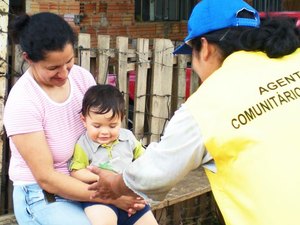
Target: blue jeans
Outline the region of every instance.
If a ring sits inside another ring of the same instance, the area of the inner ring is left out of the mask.
[[[58,196],[55,196],[56,202],[48,202],[44,195],[43,191],[38,184],[32,184],[30,185],[15,185],[14,188],[13,193],[14,213],[16,217],[17,221],[19,225],[91,225],[84,211],[80,202],[73,201],[62,198]]]

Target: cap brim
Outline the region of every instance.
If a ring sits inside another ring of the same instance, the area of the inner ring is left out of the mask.
[[[188,45],[185,43],[183,44],[176,49],[174,49],[176,50],[172,53],[176,55],[177,54],[192,54],[192,48]]]

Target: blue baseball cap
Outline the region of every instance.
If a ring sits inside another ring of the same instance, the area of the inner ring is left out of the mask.
[[[248,4],[242,0],[202,0],[195,6],[188,21],[188,34],[184,41],[185,43],[178,47],[172,54],[192,54],[192,49],[187,43],[191,40],[195,38],[203,35],[210,32],[221,29],[229,27],[243,26],[254,27],[259,27],[260,23],[259,13],[252,7]],[[255,18],[239,18],[238,13],[245,10],[253,14]]]

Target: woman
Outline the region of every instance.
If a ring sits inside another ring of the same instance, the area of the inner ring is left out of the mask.
[[[14,186],[13,194],[14,212],[19,224],[43,224],[84,225],[90,224],[83,210],[79,201],[90,201],[91,192],[87,190],[88,185],[70,176],[68,169],[68,162],[72,155],[75,144],[80,135],[85,131],[80,119],[80,112],[82,99],[86,90],[95,83],[93,76],[86,70],[74,64],[74,51],[75,37],[73,31],[67,22],[57,15],[50,13],[40,13],[32,16],[24,15],[16,18],[12,25],[11,30],[15,43],[19,43],[23,51],[23,56],[29,66],[27,70],[12,88],[6,102],[4,114],[4,123],[10,143],[11,155],[9,174]],[[111,203],[134,214],[134,209],[130,208],[136,202],[136,209],[143,208],[145,202],[132,198],[123,197]],[[97,198],[94,202],[108,202]]]
[[[257,11],[242,0],[202,0],[194,8],[188,23],[188,35],[185,40],[185,44],[176,50],[175,54],[192,54],[192,67],[203,82],[199,88],[174,115],[167,127],[164,135],[159,143],[150,144],[144,155],[130,165],[122,175],[113,175],[95,168],[90,169],[99,175],[101,182],[93,183],[88,189],[95,190],[94,197],[100,195],[106,198],[115,198],[123,194],[137,194],[155,199],[162,199],[169,190],[191,170],[202,164],[205,168],[215,198],[227,224],[234,225],[264,225],[299,224],[300,179],[299,172],[300,147],[298,133],[300,122],[298,113],[300,109],[300,49],[299,32],[291,21],[287,19],[271,20],[260,26],[260,21]]]

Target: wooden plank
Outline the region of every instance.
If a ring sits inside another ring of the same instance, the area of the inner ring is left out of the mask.
[[[0,218],[0,224],[3,225],[16,225],[18,224],[14,215],[15,214],[7,214],[5,215],[1,215]]]
[[[193,71],[192,70],[191,76],[190,91],[190,96],[193,93],[199,88],[200,84],[200,80],[198,74]]]
[[[183,214],[184,220],[187,223],[195,223],[196,221],[195,215],[197,215],[196,204],[195,205],[196,198],[192,198],[178,204],[181,204],[184,212]],[[176,203],[174,206],[177,205]]]
[[[168,225],[167,210],[166,208],[161,208],[163,209],[159,209],[155,211],[155,214],[154,214],[157,221],[159,225]]]
[[[150,142],[157,141],[159,140],[162,133],[167,122],[170,117],[171,106],[172,84],[173,62],[173,55],[174,47],[171,41],[167,39],[155,39],[153,45],[153,68],[152,72],[151,93],[151,115],[150,130],[151,134],[150,138]]]
[[[130,57],[130,61],[137,61],[135,60],[136,58],[136,54],[135,49],[128,49],[127,56],[129,59]],[[114,58],[116,57],[116,53],[112,50],[116,50],[114,49],[110,49],[110,50],[107,54],[109,57]],[[91,54],[90,57],[92,58],[96,58],[97,56],[96,51],[91,51],[90,54]],[[106,36],[104,35],[99,35],[102,36]]]
[[[13,85],[23,73],[27,70],[29,66],[27,62],[23,59],[22,51],[19,45],[12,45],[12,79],[11,81]]]
[[[128,58],[132,58],[132,59],[136,58],[136,53],[135,49],[127,49],[127,56]]]
[[[109,50],[110,44],[110,36],[108,35],[98,35],[97,39],[98,55],[98,69],[97,82],[101,84],[102,84],[106,83],[108,71],[109,56],[110,57],[109,53],[110,49]]]
[[[116,41],[116,45],[118,58],[117,69],[118,87],[120,91],[124,93],[124,96],[126,108],[126,115],[122,125],[123,127],[127,127],[129,102],[128,86],[127,67],[127,63],[128,55],[127,57],[128,47],[128,37],[117,37]]]
[[[136,77],[135,88],[134,112],[133,123],[133,131],[139,141],[141,139],[144,137],[144,127],[146,99],[147,85],[147,77],[149,61],[148,59],[149,45],[149,39],[142,39],[142,38],[137,40],[137,57],[138,61]]]
[[[172,222],[174,224],[178,224],[178,225],[182,223],[183,218],[182,217],[182,210],[183,212],[182,206],[183,208],[182,203],[178,203],[178,204],[173,205],[173,209]]]
[[[0,109],[1,117],[0,124],[1,134],[3,134],[3,123],[2,119],[3,117],[4,101],[6,93],[6,80],[5,76],[8,71],[8,50],[7,52],[8,41],[7,43],[8,37],[7,32],[0,32],[0,78],[1,76],[0,83],[0,100],[1,98],[0,105]],[[9,6],[6,2],[2,1],[1,0],[0,5],[1,11],[3,11],[3,15],[1,15],[0,26],[0,30],[3,31],[7,31],[8,23],[8,14]],[[2,153],[3,149],[1,145],[0,154],[0,176],[2,173]],[[1,144],[2,146],[2,142],[3,138],[1,138]]]
[[[211,191],[210,185],[206,175],[203,168],[199,167],[191,172],[171,190],[163,201],[154,203],[151,207],[153,211],[154,210],[160,209],[187,200]]]
[[[4,103],[7,92],[7,79],[6,75],[9,70],[8,53],[8,33],[7,31],[8,27],[9,13],[8,15],[9,10],[9,6],[8,1],[0,1],[1,16],[0,23],[0,79],[0,132],[1,136],[0,145],[0,183],[1,187],[0,194],[0,206],[4,206],[0,208],[0,214],[7,213],[8,210],[12,211],[11,204],[11,192],[8,191],[12,188],[12,185],[9,185],[8,172],[8,168],[9,160],[6,156],[9,154],[9,150],[6,144],[6,140],[3,129],[3,119]]]
[[[90,70],[90,34],[84,33],[79,33],[78,38],[78,60],[79,65],[88,70],[89,72]]]
[[[185,55],[178,55],[178,78],[177,76],[178,81],[178,85],[177,100],[177,107],[178,109],[181,105],[181,104],[185,102],[186,94],[186,70],[187,64],[189,61],[189,57],[188,57]]]
[[[134,62],[130,63],[127,64],[127,69],[126,70],[128,71],[132,71],[136,69],[136,63]]]
[[[186,98],[186,89],[187,79],[186,72],[187,64],[190,60],[190,57],[186,55],[178,55],[173,57],[177,59],[177,61],[176,59],[177,64],[175,64],[173,76],[172,95],[172,102],[171,115],[173,115],[176,110],[181,106],[181,104],[185,102]]]

